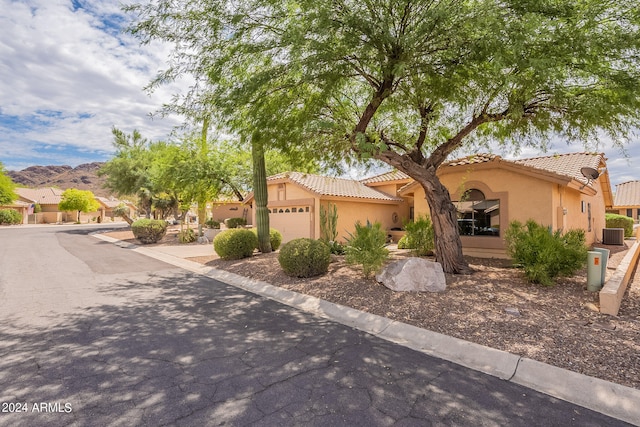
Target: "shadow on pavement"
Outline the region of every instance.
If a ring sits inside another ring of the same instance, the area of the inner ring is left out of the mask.
[[[114,284],[101,283],[98,291],[106,296],[124,298],[126,302],[118,305],[105,304],[87,308],[47,329],[25,327],[9,320],[0,324],[0,402],[26,402],[28,411],[14,414],[0,413],[0,426],[121,425],[352,425],[506,425],[515,426],[571,424],[585,426],[622,425],[620,422],[518,386],[432,358],[329,321],[320,319],[207,278],[176,270],[162,270],[143,280],[121,280]],[[53,403],[54,413],[32,412],[34,403]],[[65,404],[71,404],[71,413],[64,412]]]

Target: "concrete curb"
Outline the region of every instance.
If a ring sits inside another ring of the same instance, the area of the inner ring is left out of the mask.
[[[185,269],[274,300],[298,309],[329,319],[440,359],[446,360],[535,390],[604,414],[640,427],[640,390],[580,374],[499,350],[469,342],[343,306],[274,286],[264,282],[255,280],[155,251],[151,248],[140,247],[98,234],[92,234],[97,238]]]

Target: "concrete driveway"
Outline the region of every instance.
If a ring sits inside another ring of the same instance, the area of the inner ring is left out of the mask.
[[[423,354],[210,279],[87,236],[89,229],[78,227],[0,229],[0,413],[0,426],[93,426],[338,425],[343,426],[428,425],[521,426],[541,425],[620,426],[622,422],[531,390]]]

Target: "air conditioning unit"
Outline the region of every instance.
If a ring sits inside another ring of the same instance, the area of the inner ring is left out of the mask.
[[[612,245],[624,245],[624,228],[603,228],[603,244]]]

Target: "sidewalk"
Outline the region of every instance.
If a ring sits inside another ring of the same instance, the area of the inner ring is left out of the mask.
[[[640,426],[640,390],[572,372],[516,355],[436,333],[382,317],[363,312],[273,286],[267,283],[246,278],[184,259],[197,256],[211,255],[213,251],[211,245],[196,245],[140,247],[99,234],[94,237],[132,249],[140,253],[196,273],[202,274],[260,295],[363,331],[384,339],[433,356],[528,387],[535,390],[633,424]]]

